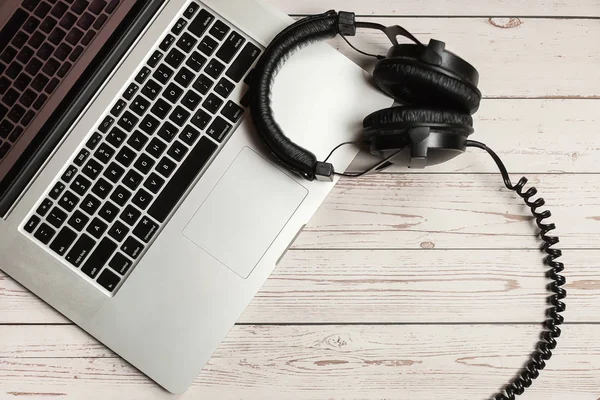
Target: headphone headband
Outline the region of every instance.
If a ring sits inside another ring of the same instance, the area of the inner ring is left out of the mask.
[[[296,22],[277,35],[267,48],[257,63],[253,74],[249,96],[249,106],[255,126],[269,151],[283,164],[288,168],[309,180],[325,177],[330,181],[333,176],[333,164],[319,162],[313,153],[290,140],[275,120],[271,106],[271,90],[275,79],[279,71],[287,59],[303,46],[318,41],[334,38],[338,33],[338,13],[332,10],[325,13],[305,18]]]

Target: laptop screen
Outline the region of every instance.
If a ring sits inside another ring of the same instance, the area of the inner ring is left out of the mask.
[[[153,16],[164,0],[143,1],[113,0],[7,0],[0,5],[0,216],[4,217],[17,200],[97,90],[115,65],[121,58]]]

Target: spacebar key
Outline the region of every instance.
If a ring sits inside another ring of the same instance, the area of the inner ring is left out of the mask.
[[[217,148],[216,144],[206,137],[202,137],[196,146],[192,151],[173,177],[170,180],[164,188],[162,192],[154,202],[148,211],[148,214],[159,222],[163,223],[195,179],[199,173],[211,157]]]

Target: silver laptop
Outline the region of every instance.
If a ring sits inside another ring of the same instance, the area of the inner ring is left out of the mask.
[[[6,75],[7,69],[29,66],[17,59],[32,38],[57,5],[76,19],[65,24],[58,36],[44,35],[40,48],[49,42],[54,51],[47,58],[56,61],[52,67],[40,66],[48,81],[35,95],[46,93],[46,101],[26,125],[0,96],[0,106],[7,109],[1,120],[12,124],[0,163],[2,193],[0,228],[0,268],[170,392],[185,392],[300,231],[334,185],[301,180],[276,166],[254,135],[245,102],[248,73],[272,37],[292,20],[270,6],[250,0],[185,1],[24,0],[5,2],[0,8],[3,47],[18,60],[0,64],[2,77],[21,97],[30,83],[14,88],[21,73]],[[284,128],[297,141],[325,156],[335,145],[358,135],[362,116],[392,103],[369,85],[362,70],[325,44],[303,50],[283,69],[273,91],[275,111]],[[348,148],[335,156],[336,169],[344,170],[356,153]],[[90,31],[97,35],[79,55],[69,62],[70,54]],[[46,87],[66,62],[70,67],[49,92]],[[326,85],[331,90],[316,97],[312,94]],[[9,136],[17,126],[22,130],[18,138]],[[99,17],[106,20],[95,28]]]

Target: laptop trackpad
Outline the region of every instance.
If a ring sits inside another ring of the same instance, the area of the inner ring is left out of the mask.
[[[241,151],[183,231],[185,236],[221,263],[243,278],[246,279],[309,192],[302,186],[252,150],[246,147]]]

